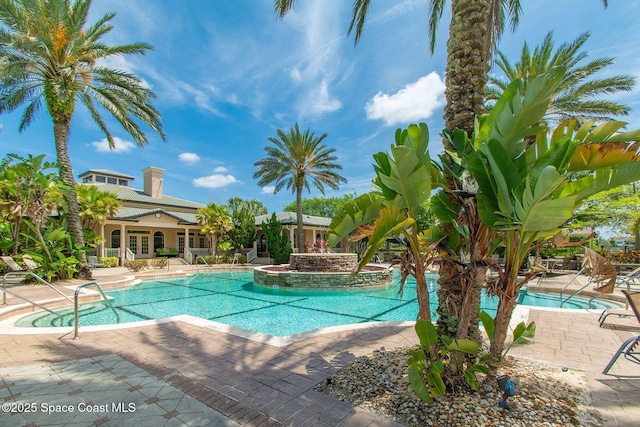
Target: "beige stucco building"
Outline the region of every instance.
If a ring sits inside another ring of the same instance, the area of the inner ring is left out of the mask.
[[[171,248],[176,250],[180,257],[189,258],[198,255],[209,254],[211,245],[208,237],[200,232],[201,228],[196,218],[197,209],[206,206],[199,203],[163,194],[163,169],[155,167],[143,168],[143,190],[132,188],[134,177],[109,170],[92,169],[78,175],[84,184],[94,185],[102,191],[114,192],[122,204],[115,216],[109,218],[94,231],[106,240],[96,250],[98,256],[114,256],[126,259],[143,259],[155,257],[157,249]]]

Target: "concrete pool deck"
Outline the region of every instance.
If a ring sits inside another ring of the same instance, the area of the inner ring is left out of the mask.
[[[394,426],[394,422],[314,391],[312,387],[355,358],[377,349],[413,345],[418,341],[411,326],[391,326],[334,332],[308,338],[282,347],[278,347],[184,322],[173,322],[145,326],[81,333],[79,340],[72,340],[71,335],[43,334],[10,335],[0,332],[0,403],[19,404],[36,403],[36,412],[0,413],[0,426],[22,425],[217,425]],[[640,366],[620,358],[608,376],[600,373],[621,343],[634,334],[628,331],[601,329],[596,321],[600,312],[543,310],[531,309],[528,320],[537,322],[537,333],[533,343],[513,348],[511,354],[584,371],[592,394],[593,406],[605,419],[604,426],[636,426],[640,418]],[[119,269],[97,269],[94,276],[99,283],[107,283],[130,274]],[[61,411],[63,404],[75,408],[73,416]],[[564,279],[546,279],[545,286],[555,286]],[[135,411],[124,412],[132,402]]]

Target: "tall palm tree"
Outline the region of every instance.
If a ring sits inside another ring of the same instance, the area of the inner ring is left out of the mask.
[[[294,127],[287,133],[277,129],[278,138],[272,137],[267,139],[275,145],[265,147],[267,157],[258,161],[253,164],[258,168],[253,177],[259,180],[257,185],[264,186],[275,183],[274,193],[276,193],[286,185],[287,190],[291,190],[296,195],[297,217],[297,247],[300,252],[304,246],[304,240],[302,218],[302,191],[304,187],[310,192],[310,182],[324,195],[325,185],[337,191],[340,183],[344,183],[348,181],[336,171],[342,169],[341,165],[334,163],[336,158],[333,154],[336,150],[327,148],[322,142],[326,137],[326,132],[318,137],[308,129],[301,133],[297,122]]]
[[[147,124],[165,140],[165,136],[159,113],[150,103],[155,96],[151,90],[145,88],[141,79],[132,74],[106,67],[103,62],[113,56],[143,54],[152,47],[143,43],[110,46],[99,40],[114,28],[109,24],[116,14],[106,14],[90,26],[87,22],[91,0],[50,0],[46,1],[26,0],[0,0],[0,114],[13,111],[26,104],[19,129],[23,131],[35,118],[37,112],[45,105],[53,121],[54,137],[61,178],[67,187],[68,223],[69,231],[77,246],[84,245],[81,222],[68,146],[71,121],[78,101],[86,107],[96,124],[106,136],[110,146],[114,147],[113,137],[97,107],[101,106],[109,112],[141,147],[149,140],[139,127],[139,122]]]
[[[531,52],[527,43],[523,46],[520,59],[513,65],[503,52],[499,51],[496,63],[505,77],[489,76],[489,84],[485,90],[487,102],[497,101],[511,81],[517,78],[523,79],[525,92],[529,82],[539,75],[548,72],[553,66],[565,66],[567,71],[551,102],[544,120],[558,123],[574,118],[580,123],[592,120],[599,121],[611,120],[612,116],[629,115],[630,107],[610,100],[598,99],[601,95],[632,90],[635,84],[635,77],[628,75],[617,75],[600,79],[591,78],[595,73],[614,63],[614,57],[602,57],[583,63],[589,53],[579,50],[590,37],[590,32],[583,33],[570,43],[564,43],[554,50],[553,32],[549,32],[542,43]]]

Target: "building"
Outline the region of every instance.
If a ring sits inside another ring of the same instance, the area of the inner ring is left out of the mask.
[[[181,257],[189,260],[196,256],[209,254],[211,245],[209,237],[201,233],[201,227],[196,219],[197,209],[206,205],[163,194],[163,169],[155,167],[143,168],[143,190],[132,188],[134,177],[109,170],[91,169],[79,175],[83,183],[96,186],[101,190],[115,193],[122,205],[114,217],[109,218],[94,231],[106,241],[96,249],[97,256],[115,256],[126,260],[153,258],[158,249],[170,249]]]
[[[321,242],[326,242],[326,233],[328,232],[331,218],[303,215],[303,227],[304,239],[307,249],[315,247],[321,247]],[[296,247],[297,239],[297,222],[296,213],[292,212],[280,212],[276,214],[277,220],[282,224],[283,228],[288,235],[293,252],[303,252],[305,248],[300,250]],[[271,214],[256,216],[257,240],[257,255],[260,257],[268,257],[266,239],[261,227],[262,223],[270,220]],[[336,247],[331,248],[331,252],[340,252],[344,250],[345,241],[341,241]]]

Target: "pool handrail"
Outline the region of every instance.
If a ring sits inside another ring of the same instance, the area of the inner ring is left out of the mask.
[[[204,264],[210,269],[211,267],[206,261],[206,260],[203,256],[199,255],[197,256],[196,257],[196,270],[198,270],[198,264],[199,266],[198,259],[201,259]]]
[[[565,299],[564,300],[563,295],[565,291],[577,278],[585,269],[583,266],[574,276],[560,291],[560,297],[561,301],[560,304],[560,308],[562,308],[563,304],[573,297],[578,295],[581,292],[588,286],[590,285],[591,281],[588,282],[588,283]]]
[[[63,314],[59,313],[56,312],[40,304],[27,298],[12,291],[10,291],[5,288],[2,292],[8,293],[14,296],[15,297],[23,300],[34,306],[35,306],[52,314],[56,316],[60,319],[60,326],[63,326]]]
[[[70,302],[74,302],[71,298],[56,288],[54,286],[32,271],[28,270],[21,271],[11,271],[7,273],[3,276],[3,291],[6,290],[6,278],[16,277],[15,278],[21,277],[25,278],[30,276],[53,290],[59,294]],[[6,304],[6,297],[3,292],[3,298],[2,305]],[[9,292],[13,295],[16,296],[14,292]]]
[[[90,286],[94,286],[104,300],[114,313],[116,317],[117,323],[120,323],[120,319],[118,314],[111,302],[104,293],[100,287],[97,282],[93,281],[79,286],[76,289],[74,295],[74,340],[79,339],[79,318],[78,314],[79,304],[78,302],[79,300],[78,296],[81,289]]]

